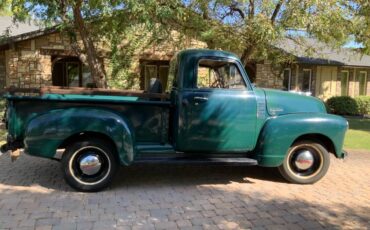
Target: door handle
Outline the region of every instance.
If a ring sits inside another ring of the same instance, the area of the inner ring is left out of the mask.
[[[187,99],[183,99],[182,101],[182,105],[186,107],[187,106],[189,105],[189,101]]]
[[[208,101],[208,98],[206,97],[196,96],[192,99],[194,99],[194,101],[199,102],[204,102]]]

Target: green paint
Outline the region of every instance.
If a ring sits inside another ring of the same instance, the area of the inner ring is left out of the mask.
[[[345,131],[347,130],[347,121],[341,117],[323,113],[297,113],[295,114],[289,114],[273,117],[267,120],[263,129],[260,135],[259,145],[255,152],[255,157],[259,160],[259,164],[263,166],[279,166],[284,158],[287,150],[295,140],[304,135],[317,135],[319,141],[324,137],[329,139],[333,142],[335,149],[335,153],[337,157],[343,157],[342,153],[342,149]]]

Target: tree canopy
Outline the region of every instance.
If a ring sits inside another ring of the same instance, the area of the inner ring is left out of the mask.
[[[247,67],[249,63],[265,59],[269,59],[282,62],[286,61],[283,54],[270,47],[281,39],[288,38],[300,43],[298,35],[309,36],[337,48],[352,40],[361,43],[364,53],[370,50],[370,3],[366,0],[222,0],[145,0],[141,1],[129,0],[7,0],[15,17],[18,21],[30,16],[42,20],[48,25],[59,25],[63,29],[72,28],[78,32],[83,42],[81,53],[85,55],[93,76],[99,87],[104,87],[106,83],[102,81],[106,74],[100,61],[96,46],[97,42],[107,39],[112,46],[113,58],[116,57],[115,67],[124,66],[118,59],[123,57],[118,55],[123,47],[118,44],[124,39],[134,39],[128,33],[133,24],[141,24],[141,30],[162,38],[172,30],[176,30],[185,35],[206,42],[209,48],[228,50],[239,54],[243,62]],[[136,45],[141,40],[134,40],[131,44]]]
[[[245,63],[254,59],[263,59],[271,55],[271,45],[280,39],[288,37],[293,39],[300,35],[309,36],[326,43],[334,47],[340,47],[352,39],[360,42],[367,47],[369,38],[368,33],[364,34],[370,25],[364,23],[365,19],[369,20],[368,7],[368,1],[323,0],[319,1],[315,0],[225,0],[219,1],[197,0],[189,0],[182,4],[186,9],[187,15],[183,18],[186,20],[171,21],[172,24],[184,29],[193,33],[202,40],[206,41],[210,48],[219,48],[229,50],[238,53]]]
[[[6,16],[13,14],[11,13],[10,4],[10,0],[4,0],[0,1],[0,16],[1,16],[8,15]]]

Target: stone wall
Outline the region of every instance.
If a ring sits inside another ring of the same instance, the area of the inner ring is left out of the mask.
[[[256,85],[260,87],[279,89],[283,89],[283,82],[282,69],[275,68],[269,63],[265,63],[263,64],[257,64],[256,79]],[[303,76],[305,70],[311,70],[311,86],[310,91],[314,97],[316,94],[316,80],[317,66],[313,65],[303,64],[292,64],[283,68],[290,68],[291,72],[290,90],[298,91],[302,91]]]
[[[257,64],[256,67],[256,79],[255,84],[259,87],[267,88],[282,89],[283,87],[283,75],[282,77],[284,67],[275,67],[270,63],[265,61],[264,63]],[[299,90],[300,88],[299,86],[300,72],[298,72],[298,79],[297,76],[297,65],[293,64],[291,65],[286,67],[286,68],[290,68],[291,72],[291,86],[290,90]]]
[[[13,47],[5,51],[6,65],[7,87],[11,86],[23,88],[34,88],[52,85],[52,55],[58,54],[73,53],[70,45],[69,38],[58,33],[54,33],[28,40],[26,40],[15,43]]]
[[[267,62],[264,63],[256,64],[256,78],[255,82],[256,86],[264,88],[272,88],[279,89],[283,88],[283,81],[278,76],[280,71],[279,70],[274,68],[271,63]]]
[[[47,55],[41,55],[39,50],[27,51],[17,51],[9,50],[6,52],[7,58],[7,74],[8,78],[7,80],[8,86],[11,86],[23,88],[29,88],[45,86],[51,85],[51,57]]]

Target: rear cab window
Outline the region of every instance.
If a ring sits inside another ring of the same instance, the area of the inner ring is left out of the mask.
[[[198,63],[197,73],[196,88],[201,89],[236,89],[243,90],[248,88],[242,76],[238,67],[235,63],[227,61],[207,59],[201,59]]]

